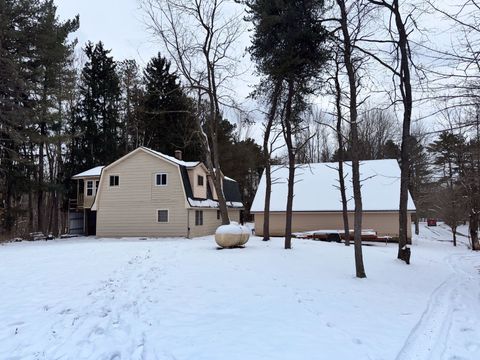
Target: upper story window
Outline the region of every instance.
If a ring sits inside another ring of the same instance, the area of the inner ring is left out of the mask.
[[[200,175],[198,175],[197,178],[197,185],[199,186],[203,186],[204,184],[204,177]]]
[[[110,182],[109,180],[110,187],[119,186],[119,175],[110,175]]]
[[[94,189],[93,184],[94,184],[93,180],[88,180],[87,182],[86,191],[87,191],[86,195],[89,196],[93,196],[94,192]]]
[[[156,180],[155,181],[156,186],[166,186],[167,184],[167,174],[165,173],[157,173],[155,177]]]

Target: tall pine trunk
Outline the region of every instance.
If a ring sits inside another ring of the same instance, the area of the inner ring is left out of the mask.
[[[288,79],[288,91],[285,109],[285,117],[283,123],[283,129],[288,155],[288,188],[286,209],[285,228],[285,249],[291,249],[293,205],[295,174],[295,153],[293,144],[292,127],[292,113],[294,90],[294,84],[292,79]]]
[[[41,232],[45,230],[44,227],[44,191],[44,141],[46,134],[46,125],[43,121],[40,125],[40,132],[39,155],[38,173],[37,182],[37,227],[37,231]]]
[[[270,110],[268,114],[267,122],[264,135],[263,144],[263,151],[265,166],[265,176],[266,186],[265,195],[264,212],[263,235],[263,241],[268,241],[270,238],[270,212],[271,190],[272,186],[271,173],[271,151],[269,142],[274,120],[275,119],[281,88],[281,80],[276,80],[274,90],[272,94],[271,101]]]

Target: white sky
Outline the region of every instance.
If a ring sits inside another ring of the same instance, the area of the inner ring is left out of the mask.
[[[143,13],[139,8],[138,0],[56,0],[59,15],[62,20],[74,17],[76,13],[80,15],[80,30],[74,35],[78,38],[81,48],[89,40],[93,42],[102,41],[107,49],[112,49],[111,53],[115,60],[121,60],[134,58],[143,66],[159,51],[164,53],[159,43],[155,43],[142,22]],[[248,69],[243,77],[233,84],[238,102],[243,103],[257,80],[253,72],[253,66],[249,61],[249,56],[244,50],[242,65]],[[438,30],[443,27],[440,17],[431,15],[421,18],[422,25],[430,30],[427,36],[431,38],[445,37],[445,43],[453,35]],[[261,139],[261,126],[254,126],[250,135],[258,141]],[[421,116],[432,109],[430,104],[426,109],[420,109],[416,116]],[[245,49],[248,45],[248,35],[246,33],[240,46]],[[258,106],[252,101],[248,101],[247,109],[254,109]],[[443,4],[454,2],[455,0],[439,1]],[[325,99],[319,98],[316,102],[325,104]],[[256,119],[262,119],[261,115],[257,112]],[[235,121],[234,116],[227,114],[231,120]],[[388,80],[386,87],[392,86]],[[430,127],[434,125],[429,121]],[[375,68],[381,68],[378,64]]]
[[[103,41],[107,49],[112,49],[112,54],[116,60],[121,60],[135,58],[143,65],[160,50],[157,45],[152,44],[141,20],[142,17],[139,9],[137,0],[56,0],[59,17],[64,20],[73,17],[78,13],[80,16],[80,28],[76,35],[82,47],[89,40],[93,42]]]

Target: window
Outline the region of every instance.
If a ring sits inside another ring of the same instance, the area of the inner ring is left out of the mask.
[[[217,219],[218,221],[221,217],[220,214],[221,216],[220,210],[217,210]]]
[[[159,173],[155,175],[156,181],[155,179],[156,186],[166,186],[167,184],[167,174],[165,173]]]
[[[85,195],[89,196],[93,196],[93,182],[92,180],[88,180],[87,183],[87,194]]]
[[[204,184],[204,177],[200,175],[198,175],[197,178],[197,182],[198,186],[203,186]]]
[[[168,210],[157,210],[157,222],[162,223],[168,223],[169,219],[169,214]]]
[[[200,226],[198,225],[203,225],[203,211],[201,210],[196,210],[195,213],[195,225]]]
[[[119,176],[117,175],[110,175],[110,187],[119,186]]]

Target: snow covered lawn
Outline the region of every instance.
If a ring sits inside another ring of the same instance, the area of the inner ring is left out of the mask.
[[[422,227],[422,236],[414,242],[411,266],[395,261],[396,245],[379,244],[363,247],[368,279],[354,279],[353,248],[341,244],[299,240],[294,241],[292,251],[282,250],[282,238],[266,243],[255,237],[251,238],[245,249],[217,250],[213,237],[197,239],[104,239],[82,238],[44,242],[7,244],[0,247],[0,359],[125,359],[229,360],[276,359],[480,359],[480,254],[472,253],[462,246],[455,249],[440,236],[433,236],[430,230]]]

